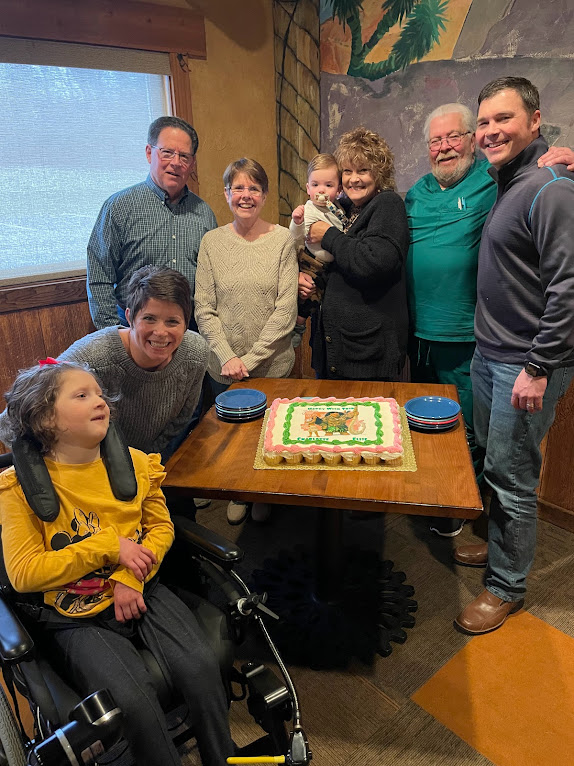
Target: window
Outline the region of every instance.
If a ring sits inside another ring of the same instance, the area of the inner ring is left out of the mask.
[[[169,98],[169,59],[167,55],[73,45],[12,40],[0,39],[0,100],[3,116],[0,132],[0,280],[5,283],[42,276],[58,276],[85,271],[87,242],[101,205],[112,193],[143,180],[148,168],[144,151],[149,123],[159,116],[171,113]]]

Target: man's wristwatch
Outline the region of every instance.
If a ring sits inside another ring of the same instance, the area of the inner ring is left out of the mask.
[[[524,368],[527,374],[533,377],[548,377],[548,371],[544,368],[537,364],[530,362],[525,364]]]

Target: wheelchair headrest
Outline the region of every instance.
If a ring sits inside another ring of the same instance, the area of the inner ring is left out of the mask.
[[[43,458],[37,446],[28,439],[18,438],[12,443],[13,462],[17,476],[27,501],[36,515],[44,522],[54,522],[59,515],[60,503]],[[132,459],[124,437],[116,423],[111,422],[106,436],[100,446],[101,453],[107,472],[113,494],[120,501],[132,500],[137,495],[137,484]]]

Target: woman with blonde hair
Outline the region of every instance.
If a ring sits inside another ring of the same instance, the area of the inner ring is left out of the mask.
[[[386,142],[378,134],[363,127],[359,127],[342,135],[335,153],[341,172],[344,197],[341,201],[347,212],[348,222],[343,232],[323,222],[313,223],[307,239],[311,243],[318,243],[334,256],[320,310],[314,317],[312,337],[312,365],[319,378],[367,380],[396,380],[402,372],[406,354],[408,319],[405,283],[405,263],[409,242],[408,224],[403,201],[395,191],[393,156]],[[307,297],[313,293],[313,284],[309,277],[303,274],[299,278],[300,297]]]

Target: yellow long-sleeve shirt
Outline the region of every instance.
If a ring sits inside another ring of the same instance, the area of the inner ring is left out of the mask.
[[[158,454],[147,455],[130,447],[139,491],[133,501],[123,502],[114,498],[102,458],[90,464],[71,465],[58,463],[46,458],[46,464],[60,502],[60,514],[54,522],[43,522],[34,514],[26,500],[13,468],[0,474],[0,514],[5,565],[12,585],[19,592],[44,592],[45,603],[56,608],[63,615],[76,617],[93,616],[114,602],[111,581],[121,582],[141,592],[144,586],[129,569],[119,564],[119,537],[128,538],[144,545],[156,555],[158,562],[146,579],[152,579],[173,541],[174,531],[161,487],[165,475]]]

